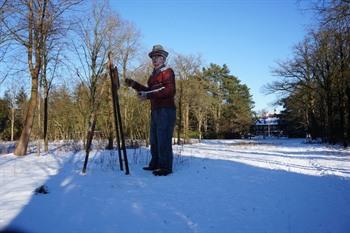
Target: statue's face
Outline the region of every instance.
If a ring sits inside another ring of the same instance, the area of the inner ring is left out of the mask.
[[[154,55],[153,57],[152,55],[152,61],[154,68],[158,68],[164,64],[165,60],[163,56],[158,55]]]

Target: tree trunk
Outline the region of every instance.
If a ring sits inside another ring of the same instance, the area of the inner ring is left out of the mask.
[[[86,155],[82,172],[85,173],[86,171],[88,161],[89,157],[89,154],[91,150],[91,146],[94,134],[96,122],[96,114],[94,110],[90,113],[90,115],[89,126],[87,136],[86,146],[85,151],[86,151]]]
[[[320,101],[319,116],[318,116],[320,120],[321,132],[321,139],[323,143],[326,142],[326,137],[327,133],[326,126],[326,110],[325,112],[326,105],[324,100],[323,95],[319,95]]]
[[[346,99],[346,93],[347,89],[346,78],[346,59],[344,55],[344,51],[343,48],[345,47],[344,42],[344,41],[341,34],[340,35],[339,33],[337,38],[339,43],[339,47],[340,71],[340,79],[338,80],[339,84],[339,89],[338,91],[340,111],[340,121],[341,139],[343,143],[345,149],[348,145],[348,139],[347,122],[348,124],[346,117],[346,104],[347,106]]]
[[[39,84],[38,91],[38,98],[37,109],[38,123],[37,140],[37,156],[40,156],[41,149],[41,145],[40,141],[41,137],[41,116],[40,118],[41,112],[41,101],[40,90],[40,86]]]
[[[39,141],[42,135],[41,134],[41,89],[39,84],[38,89],[38,95],[37,110],[38,127],[38,131],[36,136]]]
[[[96,113],[94,112],[92,112],[90,116],[89,127],[87,135],[86,150],[87,154],[90,151],[93,137],[95,129],[96,121]]]
[[[48,95],[45,89],[45,94],[46,92],[44,99],[44,136],[43,134],[44,142],[44,151],[47,152],[48,150],[48,132],[47,134],[48,128]]]
[[[13,106],[11,109],[11,141],[15,140],[14,139],[14,130],[15,114],[15,109]]]
[[[32,79],[32,85],[31,96],[28,109],[27,112],[23,129],[19,140],[16,147],[14,154],[18,156],[22,156],[26,154],[27,152],[27,148],[33,124],[35,113],[37,102],[38,82],[38,75],[35,75]]]
[[[347,135],[346,139],[347,137],[347,142],[350,142],[350,137],[349,139],[350,135],[350,87],[348,87],[346,88],[347,100],[347,133],[346,137]]]
[[[332,92],[328,91],[326,99],[327,107],[327,129],[328,133],[327,134],[328,142],[331,142],[329,143],[333,144],[335,143],[334,138],[334,128],[333,111],[333,105],[332,100],[331,93]]]
[[[178,112],[178,116],[179,116],[177,132],[178,136],[177,144],[180,145],[181,143],[181,139],[182,123],[182,96],[183,98],[182,94],[183,94],[182,82],[180,80],[180,91],[179,95]]]
[[[189,128],[189,104],[186,104],[185,108],[184,117],[184,137],[186,144],[189,140],[189,134],[188,136]]]
[[[311,129],[310,116],[309,118],[310,114],[310,111],[308,105],[309,104],[306,104],[306,108],[304,114],[306,116],[304,116],[306,124],[306,130],[305,130],[307,135],[311,135]]]
[[[207,134],[208,130],[208,119],[209,118],[205,117],[203,123],[203,127],[204,129],[203,130],[204,134]]]
[[[113,133],[111,130],[108,135],[108,143],[106,149],[108,150],[112,150],[113,148]]]
[[[216,116],[215,129],[216,138],[218,138],[219,130],[220,126],[221,110],[221,105],[219,105],[216,113]]]
[[[32,80],[31,93],[30,101],[28,109],[26,115],[24,127],[14,153],[15,155],[22,156],[26,154],[30,136],[34,120],[35,112],[37,106],[38,90],[39,73],[40,73],[42,58],[42,45],[44,34],[43,28],[46,9],[47,0],[43,0],[42,8],[38,12],[41,18],[37,23],[34,16],[35,14],[32,1],[27,1],[28,11],[28,38],[27,49],[28,65]],[[33,60],[36,60],[34,65]]]
[[[199,136],[199,140],[202,140],[202,129],[201,131],[202,127],[202,121],[201,116],[198,120],[198,128]]]

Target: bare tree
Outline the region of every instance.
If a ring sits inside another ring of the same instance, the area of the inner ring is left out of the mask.
[[[42,67],[43,59],[43,54],[44,43],[53,29],[53,23],[59,18],[63,17],[63,13],[72,6],[80,2],[76,0],[63,0],[59,1],[49,0],[27,0],[29,1],[13,0],[9,8],[7,8],[8,16],[1,21],[5,29],[11,36],[13,40],[24,47],[27,53],[27,59],[29,72],[31,79],[31,93],[29,105],[22,133],[16,147],[15,154],[18,155],[25,155],[27,151],[27,148],[31,132],[36,109],[38,96],[39,76]]]
[[[350,67],[349,63],[350,57],[350,0],[323,0],[315,5],[314,9],[320,17],[320,30],[330,30],[335,38],[332,45],[334,45],[333,52],[337,61],[338,69],[336,77],[336,85],[339,109],[341,130],[341,135],[344,147],[346,147],[350,141],[350,80],[349,73]]]
[[[190,103],[191,109],[195,118],[196,118],[198,135],[200,141],[203,137],[204,126],[207,116],[209,112],[209,108],[211,99],[207,96],[206,86],[205,82],[201,77],[201,75],[196,75],[190,80],[189,85],[190,90],[192,90],[190,93]]]
[[[316,3],[312,1],[312,8],[316,13],[319,18],[319,24],[316,30],[311,30],[303,42],[296,46],[293,59],[279,64],[279,68],[274,71],[281,79],[267,86],[270,92],[278,91],[286,93],[286,98],[282,101],[288,109],[285,112],[292,115],[303,113],[304,117],[299,117],[305,125],[306,132],[311,134],[312,137],[320,137],[325,141],[330,143],[343,142],[344,148],[348,145],[350,130],[350,81],[349,77],[350,63],[350,28],[350,2],[347,0],[323,0]],[[294,122],[298,124],[301,122]]]
[[[124,20],[119,17],[118,14],[114,14],[114,17],[109,17],[110,23],[114,24],[114,26],[108,33],[108,37],[109,47],[115,59],[121,73],[121,78],[124,80],[126,77],[129,70],[131,70],[130,65],[131,61],[137,57],[140,46],[140,33],[132,23]],[[123,116],[124,124],[125,128],[128,129],[129,118],[126,117],[128,113],[128,109],[130,109],[133,107],[131,102],[127,101],[122,101],[126,98],[121,98],[121,104],[124,110],[123,112],[124,118]],[[107,129],[109,137],[109,148],[111,148],[113,137],[113,133],[111,128]],[[106,125],[110,124],[107,122],[113,122],[112,114],[107,114]],[[109,104],[112,105],[111,99],[109,99]]]
[[[57,48],[59,49],[56,52],[53,57],[50,56],[49,51],[54,51],[53,47],[49,46],[45,46],[44,49],[43,64],[41,74],[41,83],[43,87],[44,108],[43,123],[43,131],[44,147],[44,151],[48,152],[48,133],[49,103],[49,94],[52,88],[54,79],[57,74],[57,69],[59,65],[60,61],[60,56],[61,48]],[[52,66],[50,67],[51,62]],[[47,71],[50,70],[50,72]]]
[[[5,99],[8,101],[10,110],[11,111],[10,122],[11,126],[10,133],[10,140],[13,141],[14,139],[15,129],[16,111],[19,107],[17,101],[18,94],[20,89],[20,86],[18,85],[18,81],[14,80],[12,80],[11,85],[10,83],[9,89],[5,91]]]
[[[114,18],[108,6],[107,1],[105,1],[101,4],[94,3],[91,16],[81,22],[77,30],[77,36],[80,37],[79,43],[75,42],[74,47],[75,53],[79,60],[78,67],[76,67],[76,73],[85,87],[88,89],[88,107],[89,111],[88,115],[88,124],[86,148],[87,159],[90,149],[92,140],[96,125],[97,118],[97,114],[99,110],[102,98],[102,92],[107,89],[104,84],[105,72],[107,56],[110,49],[110,45],[109,36],[116,26],[118,21]]]
[[[118,63],[121,67],[122,75],[122,79],[125,79],[129,62],[137,56],[137,52],[140,48],[140,38],[141,34],[131,22],[120,20],[120,24],[117,31],[113,34],[114,41],[112,45],[112,49],[115,50],[116,58]]]
[[[295,103],[299,101],[301,106],[305,106],[299,111],[305,111],[304,115],[304,119],[306,123],[306,131],[311,134],[312,138],[316,138],[316,131],[315,112],[316,108],[315,101],[317,91],[317,87],[315,83],[315,65],[313,55],[314,54],[312,40],[312,35],[294,47],[294,52],[295,56],[293,59],[282,62],[278,62],[278,68],[274,69],[272,73],[281,79],[265,85],[265,92],[268,94],[279,92],[283,96],[287,96],[294,93],[298,93],[299,98],[295,100]]]
[[[0,54],[0,62],[1,62],[3,55],[4,51],[2,49],[2,45],[6,42],[8,33],[7,32],[4,27],[4,23],[3,22],[7,16],[7,14],[5,13],[7,10],[8,5],[8,1],[7,0],[3,0],[2,4],[1,2],[0,5],[0,49],[1,47]]]
[[[343,28],[348,27],[349,29],[350,23],[349,19],[350,17],[350,0],[322,0],[314,3],[313,9],[317,12],[317,14],[320,18],[320,22],[322,27],[337,27],[341,26]]]
[[[2,4],[1,2],[0,5],[0,64],[3,63],[4,60],[10,45],[9,44],[9,34],[7,30],[5,30],[4,24],[3,22],[7,16],[6,12],[8,7],[9,7],[9,1],[7,0],[3,0]],[[0,76],[0,85],[5,81],[8,76],[8,73],[2,73],[1,71]]]
[[[42,49],[43,57],[42,66],[40,74],[40,84],[43,89],[43,98],[44,102],[43,115],[43,130],[44,150],[48,152],[48,141],[49,105],[49,95],[52,88],[54,79],[58,74],[58,70],[63,63],[62,58],[64,52],[63,47],[67,47],[67,41],[64,40],[68,35],[72,24],[75,24],[75,18],[70,17],[64,18],[59,16],[66,11],[72,8],[72,6],[79,4],[82,0],[68,0],[63,1],[59,1],[58,3],[63,4],[56,7],[50,8],[47,14],[46,26],[51,31],[44,36]],[[39,112],[39,125],[40,126],[40,110]],[[39,127],[39,131],[42,129]],[[41,99],[39,95],[39,100]]]
[[[47,29],[44,28],[44,22],[46,15],[47,0],[38,2],[36,1],[28,1],[22,5],[24,11],[27,12],[26,26],[26,30],[23,30],[24,25],[18,24],[16,28],[11,28],[7,23],[6,25],[8,30],[10,30],[17,41],[24,45],[27,50],[28,58],[28,65],[30,73],[32,80],[32,85],[30,101],[23,130],[15,151],[14,154],[19,155],[25,155],[27,151],[27,148],[32,128],[37,102],[38,87],[39,73],[41,68],[42,56],[42,47],[44,35],[47,33]],[[25,31],[28,33],[28,37],[24,36]]]
[[[188,86],[185,85],[185,82],[189,80],[192,76],[196,75],[199,71],[201,63],[201,60],[199,56],[192,56],[194,55],[187,56],[181,55],[177,55],[174,59],[174,69],[176,73],[176,76],[178,80],[177,84],[178,112],[178,122],[177,127],[178,144],[180,141],[182,132],[186,141],[188,138],[189,120],[190,96],[191,91]]]

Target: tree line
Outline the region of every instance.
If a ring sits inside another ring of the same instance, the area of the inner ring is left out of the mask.
[[[83,14],[77,9],[87,7],[82,0],[25,0],[2,1],[0,21],[0,65],[7,68],[6,72],[1,74],[0,82],[12,83],[0,101],[0,140],[17,140],[15,155],[25,155],[30,138],[44,140],[45,150],[48,150],[48,140],[82,140],[86,143],[88,130],[94,127],[95,137],[106,140],[106,147],[111,149],[114,139],[111,85],[106,66],[109,51],[118,68],[121,86],[119,91],[122,117],[125,135],[130,142],[148,141],[149,133],[149,104],[139,101],[135,92],[123,86],[123,78],[130,77],[142,83],[146,82],[153,68],[142,50],[140,32],[131,22],[123,19],[109,7],[108,1],[94,1]],[[174,135],[178,142],[185,142],[192,138],[224,138],[241,137],[249,133],[249,129],[253,119],[253,102],[247,86],[234,76],[226,65],[210,64],[205,67],[199,56],[174,53],[167,64],[175,70],[176,80],[177,125]],[[20,86],[24,79],[30,81],[30,93]],[[16,67],[11,66],[15,61]]]
[[[292,136],[305,136],[305,133],[313,139],[321,138],[323,142],[332,143],[342,143],[346,148],[350,139],[350,21],[350,0],[324,0],[312,5],[312,10],[317,14],[317,26],[310,30],[303,40],[294,47],[292,58],[279,63],[273,72],[279,79],[267,85],[266,90],[270,93],[280,92],[284,95],[278,102],[285,108],[282,112],[282,119],[286,122],[288,134]]]

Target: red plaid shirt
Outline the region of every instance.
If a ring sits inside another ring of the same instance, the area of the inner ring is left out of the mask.
[[[151,75],[148,80],[148,87],[142,85],[136,82],[133,84],[133,88],[138,91],[146,91],[159,90],[151,93],[147,93],[147,97],[151,102],[151,108],[154,109],[165,107],[175,108],[175,101],[174,99],[176,90],[175,83],[175,76],[174,71],[170,68],[164,66],[157,69],[155,69]]]

